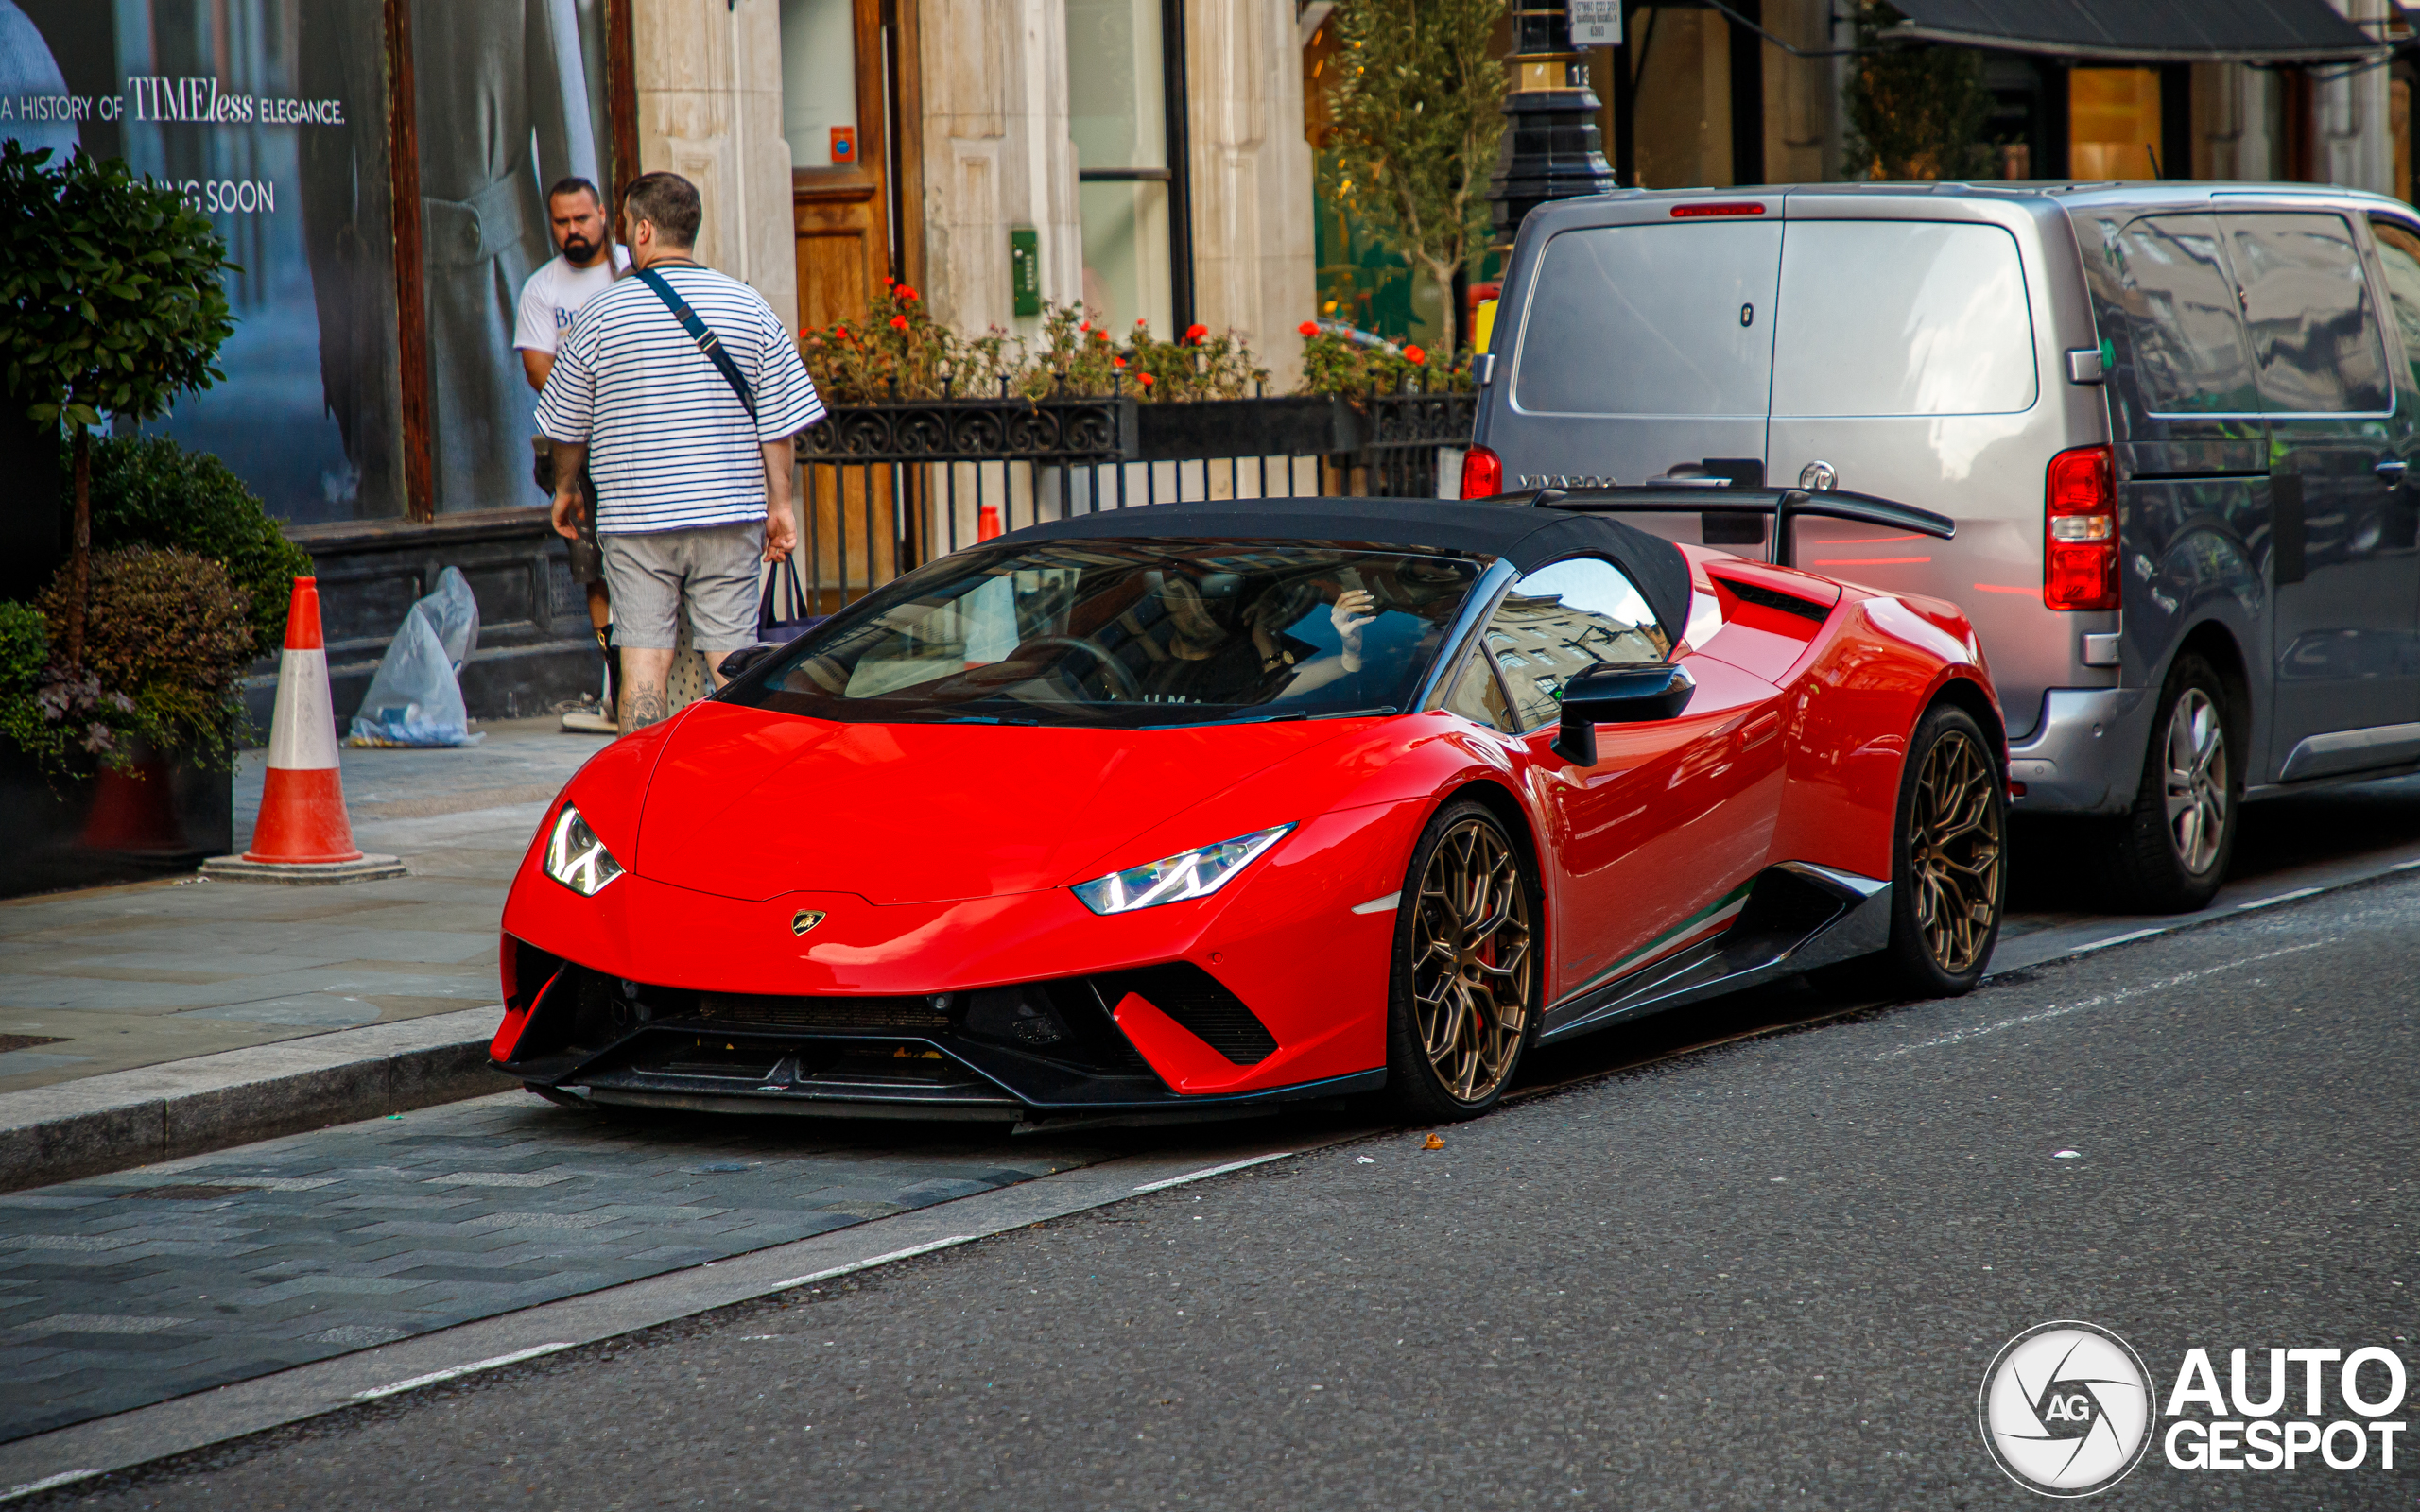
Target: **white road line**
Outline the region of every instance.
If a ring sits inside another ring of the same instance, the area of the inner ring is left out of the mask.
[[[562,1341],[532,1347],[510,1353],[437,1371],[354,1394],[354,1400],[371,1400],[486,1370],[495,1368],[575,1347],[574,1341]]]
[[[786,1290],[971,1242],[982,1236],[968,1234],[955,1235],[836,1266],[775,1283],[768,1291]]]
[[[2005,1030],[2048,1021],[2090,1008],[2114,1005],[2149,993],[2160,991],[2226,971],[2334,944],[2334,939],[2308,942],[2187,971],[2137,986],[2103,993],[2085,1000],[1958,1031],[1886,1051],[1873,1057],[1880,1061],[1926,1049],[1950,1045]]]
[[[39,1492],[107,1473],[99,1469],[81,1469],[60,1472],[13,1486],[0,1493],[0,1501],[13,1500]]]
[[[1291,1157],[1295,1152],[1284,1151],[1246,1159],[1208,1168],[1184,1175],[1137,1186],[1132,1189],[1135,1193],[1148,1193],[1166,1189]]]
[[[2092,941],[2078,947],[2072,954],[2078,954],[2168,933],[2173,926],[2156,926]]]
[[[2248,902],[2236,905],[2236,911],[2249,911],[2320,893],[2323,889],[2318,886],[2309,886],[2261,899]]]

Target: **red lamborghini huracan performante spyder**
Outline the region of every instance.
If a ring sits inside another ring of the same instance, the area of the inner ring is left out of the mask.
[[[1945,518],[1856,495],[1671,489],[1548,492],[1483,502],[1305,499],[1154,506],[1086,515],[1013,533],[911,571],[786,645],[739,654],[726,690],[602,750],[573,778],[530,847],[505,908],[497,1066],[556,1101],[749,1111],[1006,1120],[1036,1126],[1229,1114],[1383,1088],[1413,1118],[1467,1118],[1497,1100],[1528,1048],[1784,974],[1861,963],[1911,993],[1962,992],[1983,971],[2004,907],[2005,743],[1990,680],[1967,620],[1951,605],[1856,588],[1786,567],[1793,509],[1948,535]],[[1607,509],[1765,515],[1774,561],[1675,544],[1606,517]]]

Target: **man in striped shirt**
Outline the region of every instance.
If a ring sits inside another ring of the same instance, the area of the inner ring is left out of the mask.
[[[667,679],[683,610],[719,687],[721,657],[755,642],[760,564],[792,553],[798,535],[791,506],[792,439],[824,414],[788,331],[752,287],[700,266],[692,254],[702,208],[696,188],[678,175],[657,171],[635,180],[624,197],[623,235],[633,270],[652,269],[703,325],[736,370],[735,385],[647,279],[628,276],[589,299],[544,381],[536,420],[556,449],[555,529],[567,538],[577,537],[582,462],[596,486],[599,537],[622,662],[619,722],[624,733],[666,718]]]

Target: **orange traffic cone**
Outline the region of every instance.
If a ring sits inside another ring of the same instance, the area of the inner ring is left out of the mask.
[[[977,533],[977,541],[989,541],[1004,534],[999,507],[994,505],[984,505],[979,507]]]
[[[354,845],[344,804],[331,694],[314,576],[294,579],[272,726],[266,780],[251,846],[243,855],[213,858],[201,867],[202,875],[216,879],[302,884],[348,882],[406,875],[406,869],[394,855],[367,855]]]

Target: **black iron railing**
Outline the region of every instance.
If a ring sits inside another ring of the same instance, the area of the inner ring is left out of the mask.
[[[1073,514],[1184,500],[1296,496],[1437,496],[1441,452],[1466,445],[1475,410],[1472,394],[1403,391],[1345,397],[1277,397],[1143,404],[1131,396],[947,399],[838,406],[799,440],[802,568],[815,612],[828,612],[912,566],[1006,530]]]

